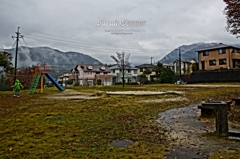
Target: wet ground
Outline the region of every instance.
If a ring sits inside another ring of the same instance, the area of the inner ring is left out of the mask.
[[[240,140],[216,139],[215,140],[202,134],[215,131],[215,120],[201,120],[197,117],[200,116],[200,111],[197,104],[194,105],[192,105],[185,107],[181,108],[177,108],[166,111],[159,114],[159,118],[157,121],[163,126],[166,131],[166,134],[171,144],[170,154],[167,157],[167,159],[196,159],[209,158],[210,152],[215,152],[221,150],[230,150],[240,148]],[[236,132],[240,132],[240,129],[234,129],[229,126],[229,131]]]

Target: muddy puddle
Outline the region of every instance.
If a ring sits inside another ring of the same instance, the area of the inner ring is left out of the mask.
[[[167,159],[196,159],[209,158],[210,152],[216,152],[220,150],[230,150],[240,148],[240,140],[229,140],[221,139],[215,140],[202,134],[215,131],[215,121],[213,120],[204,121],[199,119],[200,113],[200,109],[198,109],[198,104],[193,104],[185,107],[168,110],[159,114],[159,119],[156,121],[165,129],[167,137],[171,144],[170,153],[167,157]],[[240,129],[234,129],[229,126],[229,131],[236,132],[240,132]]]

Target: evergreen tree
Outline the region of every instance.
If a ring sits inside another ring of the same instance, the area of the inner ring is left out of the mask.
[[[158,63],[156,69],[156,75],[158,79],[160,82],[161,83],[173,83],[175,75],[174,71],[169,68],[165,68],[161,63]]]
[[[10,53],[6,52],[0,52],[0,66],[1,66],[3,67],[3,71],[7,73],[12,73],[14,69],[12,66],[13,65],[11,61],[12,61],[12,57]]]

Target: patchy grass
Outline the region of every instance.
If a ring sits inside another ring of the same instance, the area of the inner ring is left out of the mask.
[[[239,159],[240,153],[240,151],[236,149],[230,149],[230,150],[215,152],[216,153],[211,153],[211,155],[210,159]]]
[[[172,108],[185,106],[191,103],[199,102],[203,99],[210,97],[217,100],[225,100],[238,95],[240,88],[197,88],[189,90],[179,85],[146,85],[140,86],[125,86],[125,88],[119,86],[73,87],[66,88],[79,92],[92,93],[92,96],[98,96],[98,99],[87,100],[60,100],[52,98],[43,98],[47,96],[64,95],[55,88],[49,88],[45,89],[43,94],[29,95],[27,91],[22,91],[20,98],[13,97],[11,92],[0,92],[0,134],[1,138],[0,143],[0,158],[164,158],[168,150],[168,143],[163,130],[155,121],[159,112]],[[187,91],[184,96],[189,101],[167,101],[160,103],[153,102],[141,103],[136,101],[182,97],[183,95],[172,94],[166,95],[135,96],[131,95],[106,95],[105,91],[135,91],[138,90],[156,91],[173,90],[183,90]],[[115,148],[110,145],[111,142],[124,139],[133,141],[135,143],[127,148]],[[230,121],[234,122],[234,118]]]

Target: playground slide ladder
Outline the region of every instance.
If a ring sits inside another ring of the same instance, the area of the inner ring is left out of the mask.
[[[39,80],[41,76],[41,74],[35,74],[35,75],[29,88],[29,94],[34,94],[37,86],[39,82]]]

